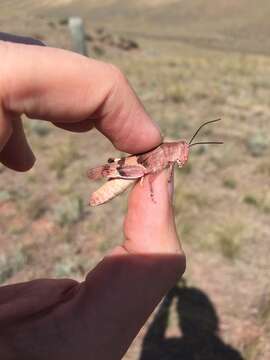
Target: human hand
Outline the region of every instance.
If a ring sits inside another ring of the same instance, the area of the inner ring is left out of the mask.
[[[58,49],[1,42],[0,51],[1,63],[0,122],[0,160],[7,166],[20,171],[28,170],[34,164],[34,156],[25,138],[21,124],[20,117],[24,113],[30,118],[40,119],[50,121],[56,125],[65,129],[78,132],[87,131],[96,126],[103,134],[109,138],[118,149],[127,152],[134,153],[149,150],[161,142],[159,130],[144,110],[127,81],[119,70],[112,65],[89,59],[77,54]]]
[[[79,284],[71,280],[39,280],[0,288],[0,357],[7,359],[100,359],[120,359],[123,355],[145,321],[166,292],[170,289],[184,272],[185,260],[175,229],[171,198],[172,190],[168,188],[167,175],[165,171],[157,176],[153,184],[155,203],[151,200],[149,183],[145,180],[143,185],[136,184],[129,197],[129,205],[124,227],[125,240],[107,256],[87,276],[85,281]],[[70,131],[88,131],[94,126],[112,141],[119,150],[134,153],[147,151],[160,144],[161,138],[158,128],[147,114],[125,78],[115,67],[62,50],[0,42],[0,56],[2,60],[0,101],[0,161],[14,170],[25,171],[33,166],[34,157],[25,137],[20,118],[23,113],[32,118],[50,121],[57,126]]]

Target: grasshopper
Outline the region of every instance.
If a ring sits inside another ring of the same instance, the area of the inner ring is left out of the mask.
[[[224,144],[220,141],[215,141],[193,142],[193,141],[199,132],[205,125],[216,122],[222,119],[216,119],[204,123],[198,128],[188,143],[186,140],[181,140],[170,142],[163,142],[162,144],[150,151],[143,153],[120,158],[109,158],[106,164],[92,168],[86,173],[91,180],[97,180],[105,177],[108,181],[91,195],[90,200],[90,206],[96,206],[105,203],[126,190],[129,186],[139,179],[143,181],[145,175],[155,175],[166,168],[170,168],[171,176],[175,163],[180,168],[184,166],[188,160],[189,151],[192,146],[203,144]],[[152,200],[154,200],[152,186],[151,187],[152,180],[151,176],[149,178]]]

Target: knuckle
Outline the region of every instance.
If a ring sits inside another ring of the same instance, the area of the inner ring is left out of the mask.
[[[113,64],[109,64],[111,75],[112,80],[114,85],[114,86],[118,87],[116,86],[122,85],[127,83],[127,80],[125,76],[121,70],[115,65]]]

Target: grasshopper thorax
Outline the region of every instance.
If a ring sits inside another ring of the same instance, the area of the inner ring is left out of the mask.
[[[162,147],[165,158],[163,159],[165,160],[167,164],[172,163],[177,163],[178,167],[183,167],[187,161],[188,160],[189,148],[187,141],[183,140],[178,140],[180,141],[168,142],[164,143],[161,145],[161,149]]]

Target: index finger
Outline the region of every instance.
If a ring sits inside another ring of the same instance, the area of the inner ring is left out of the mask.
[[[125,78],[119,70],[112,65],[90,59],[68,51],[46,47],[41,47],[4,42],[0,42],[0,56],[2,60],[1,81],[1,103],[5,110],[19,115],[24,114],[31,118],[47,120],[57,124],[66,124],[68,128],[73,123],[87,123],[89,128],[94,124],[119,150],[131,153],[136,153],[146,151],[160,144],[161,140],[160,131],[154,122],[148,115],[137,97]]]

